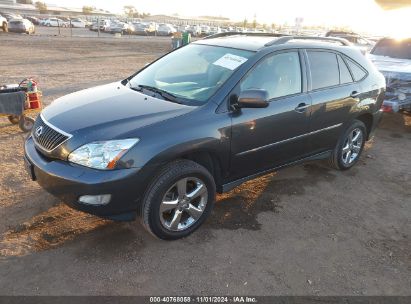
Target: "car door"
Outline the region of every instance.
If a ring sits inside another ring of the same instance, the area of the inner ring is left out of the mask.
[[[310,154],[314,154],[333,149],[335,146],[341,133],[343,126],[350,114],[351,109],[358,101],[358,97],[360,93],[360,88],[358,84],[353,81],[353,78],[345,62],[344,56],[336,52],[324,50],[307,50],[306,54],[309,70],[309,89],[312,102],[312,108],[310,124],[310,134],[307,138],[308,147]]]
[[[309,95],[305,91],[305,78],[302,73],[304,69],[301,59],[301,55],[298,50],[292,50],[271,54],[262,59],[242,80],[234,90],[230,98],[235,98],[243,91],[249,89],[265,89],[268,93],[270,103],[267,108],[253,109],[242,109],[232,112],[231,167],[230,172],[233,180],[297,160],[305,154],[304,134],[309,131],[310,107],[311,103]]]

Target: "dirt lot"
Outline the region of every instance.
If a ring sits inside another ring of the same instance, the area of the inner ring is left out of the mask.
[[[411,295],[411,116],[387,115],[358,165],[348,172],[331,171],[323,162],[315,162],[288,169],[254,180],[218,198],[215,210],[207,223],[193,235],[180,241],[168,242],[153,239],[138,223],[114,223],[72,210],[42,190],[36,183],[29,181],[23,168],[22,147],[25,135],[0,117],[0,275],[0,295],[134,295],[209,294],[298,295]],[[168,39],[148,38],[142,39],[30,37],[0,33],[0,83],[13,83],[25,76],[35,76],[40,82],[47,104],[59,96],[83,88],[120,79],[167,51],[170,44]]]

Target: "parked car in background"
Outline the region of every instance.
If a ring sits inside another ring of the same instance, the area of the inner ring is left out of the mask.
[[[150,22],[148,23],[147,24],[147,31],[149,35],[156,35],[157,33],[157,29],[158,31],[159,24],[158,24],[154,22]]]
[[[334,31],[330,31],[325,34],[326,37],[333,37],[342,38],[347,40],[360,49],[364,54],[369,52],[374,46],[375,44],[376,43],[358,34],[352,32]]]
[[[22,18],[22,16],[18,14],[8,13],[1,13],[1,15],[9,21],[13,19],[18,19]]]
[[[178,31],[170,24],[159,24],[157,31],[157,35],[162,36],[169,36],[173,34]]]
[[[32,22],[27,19],[13,19],[9,21],[9,32],[24,33],[31,34],[35,33],[35,27]]]
[[[35,25],[40,25],[40,20],[38,18],[31,16],[25,16],[25,20],[26,19],[32,22],[34,26]]]
[[[371,51],[369,57],[386,79],[387,89],[383,106],[384,111],[389,112],[397,112],[401,110],[411,111],[411,38],[399,40],[388,38],[384,38],[379,41]]]
[[[211,27],[209,33],[209,35],[212,35],[217,34],[222,32],[220,27]]]
[[[4,17],[1,15],[0,16],[0,26],[3,31],[4,32],[8,32],[8,20]]]
[[[170,53],[123,80],[70,94],[56,100],[38,115],[31,135],[25,140],[24,157],[28,174],[48,191],[73,208],[115,220],[132,220],[139,214],[144,227],[155,236],[164,239],[177,239],[187,236],[198,228],[211,213],[217,192],[226,192],[247,181],[278,169],[316,159],[328,159],[331,165],[338,170],[348,170],[358,162],[366,141],[370,139],[383,114],[380,110],[384,98],[385,80],[368,58],[343,40],[325,38],[320,42],[297,37],[270,37],[245,34],[199,40]]]
[[[97,22],[92,22],[92,23],[89,28],[90,31],[98,31],[99,25]]]
[[[148,30],[148,25],[144,23],[138,22],[135,23],[133,23],[133,25],[134,29],[133,34],[138,35],[143,35],[147,36],[148,34],[147,28]]]
[[[45,25],[43,26],[54,27],[67,27],[67,23],[61,19],[57,18],[49,18],[41,22]]]
[[[180,25],[176,27],[175,27],[178,32],[188,32],[188,31],[190,28],[190,26],[188,25]]]
[[[109,20],[99,20],[101,21],[96,21],[90,26],[90,30],[93,31],[98,31],[100,28],[100,31],[109,31],[111,23],[111,21]]]
[[[75,19],[71,19],[70,22],[71,27],[76,28],[85,28],[87,26],[87,22],[79,18],[73,18]]]
[[[134,33],[135,29],[134,25],[123,22],[112,22],[109,27],[108,32],[115,34],[115,33],[126,34],[130,34]]]
[[[47,18],[39,18],[39,25],[41,26],[45,26],[45,22],[49,19]]]
[[[200,36],[201,34],[201,26],[197,25],[193,25],[191,26],[187,29],[187,33],[188,32],[193,36]]]
[[[210,31],[210,26],[204,25],[202,25],[201,28],[201,35],[209,35]]]

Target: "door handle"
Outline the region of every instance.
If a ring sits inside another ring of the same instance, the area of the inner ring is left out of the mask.
[[[296,112],[301,113],[305,112],[305,111],[309,106],[310,108],[310,104],[302,103],[300,103],[295,109]]]
[[[353,91],[350,95],[350,97],[355,98],[359,97],[361,93],[357,91]]]

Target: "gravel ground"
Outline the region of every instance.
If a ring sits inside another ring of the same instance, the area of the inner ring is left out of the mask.
[[[195,234],[182,240],[170,242],[156,240],[143,230],[139,222],[119,223],[104,220],[70,209],[27,178],[22,161],[24,134],[4,118],[0,118],[0,241],[0,295],[167,295],[184,294],[211,295],[411,295],[411,115],[385,115],[373,141],[368,143],[358,166],[346,172],[331,171],[324,162],[314,162],[281,171],[249,182],[224,195],[220,195],[212,216]],[[170,49],[170,39],[150,38],[119,39],[111,38],[79,38],[4,34],[0,32],[0,83],[13,83],[29,75],[39,80],[47,104],[59,96],[84,88],[121,79]]]

